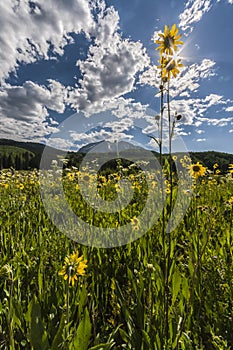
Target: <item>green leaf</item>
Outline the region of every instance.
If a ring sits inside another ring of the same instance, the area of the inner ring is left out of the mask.
[[[76,334],[73,340],[73,348],[74,350],[77,349],[87,350],[90,341],[91,335],[91,327],[92,329],[89,313],[87,308],[85,308],[83,317],[81,321],[78,326]]]
[[[108,350],[112,348],[110,347],[114,344],[110,343],[102,343],[100,344],[99,344],[88,349],[89,350]]]
[[[185,277],[183,277],[182,280],[182,293],[185,299],[187,300],[189,298],[190,292],[189,286],[188,283],[188,279]]]
[[[129,335],[122,329],[119,329],[119,332],[122,339],[126,344],[130,343],[130,339],[131,339]]]
[[[52,343],[51,350],[57,350],[61,344],[63,340],[63,338],[62,336],[65,324],[66,317],[64,313],[63,313],[61,317],[61,318],[58,330],[54,338]]]
[[[146,331],[142,330],[143,341],[147,344],[148,347],[150,347],[150,336],[149,335]]]
[[[179,271],[178,268],[176,268],[173,275],[172,280],[172,304],[174,304],[176,300],[178,294],[180,290],[181,282],[181,276]]]
[[[39,302],[38,302],[36,297],[34,296],[31,306],[30,321],[31,325],[30,330],[30,342],[34,350],[38,350],[47,349],[49,348],[49,344],[48,342],[47,335],[43,322],[41,314],[41,310]]]

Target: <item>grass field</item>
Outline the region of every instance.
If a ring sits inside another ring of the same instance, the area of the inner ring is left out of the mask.
[[[142,350],[177,349],[233,349],[233,261],[233,178],[231,173],[222,175],[215,170],[210,174],[196,178],[194,184],[191,202],[184,216],[175,230],[167,234],[164,228],[168,220],[169,206],[169,183],[166,188],[167,198],[163,212],[150,230],[137,240],[120,247],[108,248],[89,247],[75,242],[62,233],[54,226],[45,210],[40,196],[38,171],[15,171],[11,169],[4,169],[0,175],[0,234],[1,238],[0,261],[0,349],[81,349],[128,349]],[[142,210],[148,189],[143,173],[137,174],[132,171],[125,174],[131,183],[134,195],[130,204],[124,212],[105,215],[101,215],[88,208],[80,193],[77,179],[80,174],[77,170],[71,169],[64,172],[62,179],[67,199],[73,210],[86,221],[99,227],[117,227],[129,222],[133,232],[139,230],[141,222],[136,218]],[[100,174],[98,191],[103,199],[112,200],[119,194],[118,173],[106,176]],[[59,197],[59,191],[56,195],[56,183],[50,183],[51,193],[51,206],[55,207]],[[173,193],[175,197],[177,186],[174,182]],[[191,196],[190,191],[184,192],[183,196]],[[153,190],[157,192],[157,184],[155,180]],[[91,175],[86,174],[88,181],[92,181]]]

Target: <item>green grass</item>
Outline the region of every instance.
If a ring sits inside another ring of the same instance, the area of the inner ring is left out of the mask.
[[[190,205],[184,217],[177,228],[168,236],[162,237],[162,216],[147,233],[137,240],[124,246],[108,249],[83,246],[71,240],[53,225],[44,208],[39,192],[38,176],[36,172],[13,172],[4,169],[0,176],[0,234],[1,240],[0,259],[0,349],[120,349],[151,350],[168,349],[232,349],[233,339],[232,331],[233,261],[233,213],[230,199],[233,195],[233,178],[229,175],[212,175],[199,181]],[[140,181],[135,177],[133,203],[121,212],[121,217],[113,214],[108,217],[89,210],[78,190],[76,176],[72,177],[66,174],[63,179],[67,199],[72,208],[86,220],[100,226],[115,225],[120,219],[120,224],[128,222],[141,211],[144,197],[148,190],[142,176]],[[69,286],[60,274],[65,257],[76,250],[87,259],[87,267],[85,276],[79,276],[74,286]],[[110,180],[107,185],[99,189],[101,195],[105,200],[114,199],[116,195],[116,182]],[[67,325],[67,292],[69,296],[69,322]],[[51,198],[51,205],[56,206],[57,198],[55,194]],[[167,218],[168,202],[165,206],[165,221]],[[137,229],[132,222],[132,230]],[[56,182],[52,186],[56,188]]]

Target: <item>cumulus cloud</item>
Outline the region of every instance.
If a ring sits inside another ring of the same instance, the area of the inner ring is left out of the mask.
[[[1,27],[0,36],[1,45],[0,58],[0,81],[7,77],[10,72],[14,72],[20,63],[30,63],[34,62],[40,58],[49,59],[49,53],[62,55],[64,46],[72,40],[70,33],[78,33],[82,31],[86,33],[90,33],[94,27],[94,23],[89,2],[85,0],[48,0],[32,1],[24,0],[20,1],[16,0],[7,0],[0,2],[0,23]]]
[[[27,80],[22,86],[12,86],[9,84],[4,84],[4,87],[0,89],[0,112],[1,128],[0,137],[6,137],[9,135],[14,135],[14,138],[18,138],[22,137],[26,139],[36,138],[40,138],[51,133],[56,131],[55,125],[58,124],[50,118],[48,118],[50,109],[60,113],[64,112],[65,105],[64,101],[65,97],[64,87],[58,82],[53,80],[49,80],[48,87],[42,86]]]
[[[143,45],[139,42],[134,42],[128,39],[123,39],[121,35],[118,31],[119,23],[119,17],[114,7],[109,7],[99,15],[98,22],[98,30],[96,30],[96,36],[95,43],[89,49],[88,58],[84,61],[78,61],[77,64],[80,68],[81,72],[83,78],[78,82],[78,87],[74,89],[70,92],[68,101],[71,105],[75,109],[89,114],[103,110],[106,102],[108,103],[125,94],[132,91],[134,87],[136,75],[139,71],[143,71],[145,67],[149,65],[149,58]]]
[[[0,94],[0,116],[5,127],[1,127],[2,133],[8,135],[13,128],[8,126],[15,120],[23,125],[21,131],[25,131],[30,122],[42,126],[39,133],[41,137],[44,132],[46,136],[57,123],[49,115],[50,110],[63,113],[68,103],[77,110],[91,114],[112,108],[116,117],[121,118],[128,115],[140,116],[146,108],[130,99],[125,99],[121,96],[133,90],[137,73],[150,63],[144,47],[140,42],[134,42],[128,39],[123,39],[119,31],[119,14],[113,7],[106,8],[104,0],[87,1],[83,0],[72,0],[68,3],[63,0],[43,0],[36,2],[25,0],[19,2],[15,0],[0,4],[0,21],[2,29],[0,35],[1,44],[0,61],[0,80],[2,79]],[[12,86],[4,82],[10,72],[16,72],[17,67],[22,63],[26,64],[34,62],[41,58],[50,60],[54,54],[63,55],[65,45],[72,42],[71,33],[78,33],[82,31],[94,40],[94,44],[90,46],[87,59],[77,62],[83,76],[77,83],[76,87],[67,89],[61,84],[54,80],[48,80],[48,86],[41,86],[31,81],[27,81],[21,86]],[[45,128],[47,121],[51,125],[51,129]],[[27,136],[31,133],[27,132]]]
[[[13,86],[9,84],[5,84],[3,88],[1,88],[0,93],[0,118],[6,118],[6,117],[18,120],[30,121],[33,122],[46,119],[44,118],[49,115],[48,110],[49,109],[62,113],[64,111],[65,107],[64,101],[65,97],[64,87],[58,82],[53,80],[49,80],[48,88],[37,84],[31,81],[27,81],[21,86]]]

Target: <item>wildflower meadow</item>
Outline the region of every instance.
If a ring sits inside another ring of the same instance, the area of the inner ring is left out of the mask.
[[[60,171],[54,162],[51,169],[16,170],[12,167],[0,170],[0,258],[0,349],[63,350],[67,349],[90,350],[159,350],[163,349],[186,350],[191,349],[224,350],[233,348],[233,321],[232,317],[233,289],[233,164],[228,164],[225,172],[221,171],[217,163],[210,169],[200,162],[193,162],[187,154],[172,153],[172,144],[176,126],[182,116],[172,112],[170,104],[170,81],[178,78],[182,64],[178,54],[183,43],[176,24],[166,27],[156,42],[159,55],[158,73],[161,81],[158,88],[161,104],[160,115],[155,118],[159,132],[153,138],[159,149],[158,160],[161,168],[153,172],[142,166],[143,160],[126,164],[122,158],[117,159],[116,166],[101,170],[94,174],[86,167],[73,166],[67,167],[64,161]],[[87,244],[81,244],[88,240],[88,231],[76,227],[67,234],[64,229],[70,224],[64,215],[65,211],[62,206],[61,187],[65,199],[74,214],[90,226],[99,229]],[[122,210],[107,210],[113,200],[120,205],[127,193],[124,181],[133,194]],[[122,227],[127,227],[122,234],[120,244],[111,245],[111,230],[118,231]],[[97,192],[101,202],[107,203],[106,209],[98,210],[95,198]],[[156,213],[156,220],[144,231],[145,225]],[[164,158],[163,147],[167,141],[168,153]],[[146,202],[151,193],[158,199]],[[55,223],[59,219],[64,230],[60,230]],[[85,199],[81,188],[89,188]],[[55,213],[52,218],[46,207]],[[46,205],[41,192],[42,183]],[[164,131],[165,119],[168,127]]]

